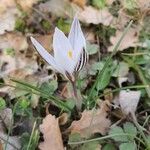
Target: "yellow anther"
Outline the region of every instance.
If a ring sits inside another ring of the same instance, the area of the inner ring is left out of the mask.
[[[72,51],[70,49],[68,52],[68,57],[72,59]]]

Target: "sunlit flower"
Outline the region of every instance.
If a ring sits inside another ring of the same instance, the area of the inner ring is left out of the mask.
[[[32,37],[31,36],[31,40],[33,44],[39,53],[43,58],[46,62],[47,62],[57,71],[61,73],[66,76],[69,80],[74,81],[76,73],[81,70],[86,63],[88,58],[88,57],[86,49],[86,41],[80,26],[80,24],[77,18],[75,17],[71,26],[71,29],[69,34],[67,38],[63,32],[56,27],[55,30],[53,38],[53,42],[54,56],[53,56],[46,51],[41,44]]]

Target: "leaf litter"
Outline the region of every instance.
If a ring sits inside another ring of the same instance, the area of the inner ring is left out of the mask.
[[[61,134],[59,126],[58,118],[55,118],[55,116],[53,116],[50,114],[48,115],[47,115],[43,121],[43,122],[40,126],[40,130],[42,133],[44,138],[44,142],[41,142],[39,145],[39,149],[44,150],[49,150],[50,147],[52,150],[59,149],[57,150],[62,150],[64,149],[63,144],[62,137],[61,139]]]
[[[100,108],[95,110],[96,109],[90,110],[84,110],[84,112],[82,112],[80,120],[76,121],[73,121],[69,129],[71,132],[72,133],[80,133],[81,137],[86,137],[86,138],[95,133],[99,133],[103,135],[105,135],[109,128],[111,124],[111,121],[107,118],[109,109],[107,103],[105,101],[101,103]]]

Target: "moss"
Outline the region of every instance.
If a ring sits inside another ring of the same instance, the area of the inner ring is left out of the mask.
[[[41,24],[43,28],[45,31],[49,31],[51,27],[51,26],[50,22],[46,20],[42,20]]]
[[[6,48],[4,51],[6,55],[9,55],[13,57],[14,55],[15,57],[15,52],[13,48]]]
[[[68,21],[61,18],[60,18],[57,23],[58,28],[64,32],[65,33],[69,33],[70,27],[70,22],[68,22]]]
[[[15,30],[22,32],[26,31],[25,30],[26,24],[24,20],[20,18],[18,18],[15,23]]]
[[[106,0],[92,0],[92,5],[99,9],[103,9],[106,5]]]

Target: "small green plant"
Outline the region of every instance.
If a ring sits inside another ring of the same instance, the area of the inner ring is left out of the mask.
[[[51,27],[51,26],[50,22],[46,20],[42,20],[41,25],[42,23],[42,27],[43,27],[45,31],[49,31]]]
[[[22,18],[18,18],[15,23],[15,30],[23,32],[25,31],[26,24],[24,20]]]
[[[6,103],[4,99],[1,97],[0,98],[0,110],[2,110],[6,107]]]

